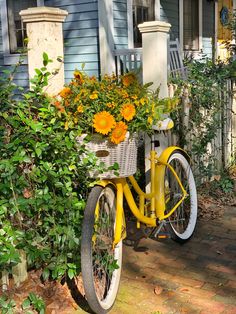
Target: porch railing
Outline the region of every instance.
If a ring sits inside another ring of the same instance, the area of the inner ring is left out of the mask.
[[[129,71],[133,71],[138,72],[142,77],[142,48],[133,48],[135,49],[130,49],[114,50],[115,61],[116,71],[116,75],[121,75]],[[169,74],[173,77],[177,77],[186,78],[187,74],[186,69],[183,63],[179,44],[178,40],[169,42],[168,56],[169,64]]]
[[[116,69],[116,75],[122,75],[127,72],[129,71],[142,72],[142,48],[133,48],[135,49],[130,49],[114,50],[115,63]]]

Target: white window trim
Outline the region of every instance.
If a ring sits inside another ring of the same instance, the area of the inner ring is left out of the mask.
[[[102,0],[104,1],[98,0],[98,7],[99,29],[99,36],[100,58],[100,69],[101,75],[107,74],[111,74],[115,72],[115,66],[113,50],[114,50],[114,30],[113,7],[113,0]]]
[[[199,0],[199,50],[195,51],[193,51],[194,54],[202,51],[203,45],[202,37],[203,35],[203,9],[202,0]],[[184,52],[183,43],[183,0],[179,0],[179,40],[182,53]]]
[[[7,15],[7,7],[6,0],[0,0],[1,14],[0,18],[1,18],[2,35],[3,53],[4,61],[4,65],[10,65],[14,64],[19,61],[20,54],[12,54],[10,53],[9,40],[8,24]],[[37,6],[44,6],[44,0],[37,0]],[[24,59],[23,64],[27,64],[27,60],[25,60]]]
[[[128,47],[129,49],[133,49],[134,47],[133,30],[133,12],[132,10],[133,0],[128,0],[127,3],[127,15],[128,33]],[[155,20],[159,20],[160,18],[160,0],[155,0],[154,5],[154,18]]]

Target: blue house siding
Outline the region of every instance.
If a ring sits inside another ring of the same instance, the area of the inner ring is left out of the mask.
[[[65,10],[69,13],[63,25],[64,47],[65,75],[66,82],[70,81],[73,76],[74,69],[81,69],[84,63],[85,65],[84,70],[90,75],[99,75],[99,60],[98,53],[99,55],[98,30],[98,7],[97,0],[70,0],[66,1],[62,0],[45,0],[45,6],[57,7]]]
[[[161,0],[160,3],[160,20],[163,21],[170,23],[172,26],[170,32],[170,39],[173,40],[177,38],[179,38],[179,1],[175,0]]]
[[[207,55],[210,59],[212,56],[212,49],[214,41],[213,42],[215,28],[214,23],[215,23],[214,10],[214,2],[212,1],[210,2],[206,0],[203,0],[203,43],[202,41],[203,47],[203,53]]]
[[[127,0],[113,0],[113,11],[114,31],[114,44],[116,49],[120,49],[129,47],[128,46],[128,34],[127,13]]]

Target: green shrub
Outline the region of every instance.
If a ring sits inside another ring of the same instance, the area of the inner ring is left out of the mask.
[[[79,152],[76,143],[76,134],[74,130],[67,131],[64,127],[64,123],[58,118],[60,114],[52,104],[51,99],[43,92],[43,88],[47,83],[50,74],[47,70],[48,56],[44,54],[44,66],[40,69],[36,69],[36,74],[31,83],[32,87],[30,91],[24,93],[22,99],[17,101],[12,97],[15,86],[9,76],[2,80],[0,86],[0,94],[3,99],[0,106],[0,236],[0,271],[5,270],[11,271],[11,267],[20,261],[18,249],[23,249],[27,254],[29,267],[44,267],[43,275],[45,279],[49,277],[58,278],[63,276],[69,271],[71,277],[80,270],[80,262],[79,258],[81,223],[88,183],[86,176],[87,169],[93,166],[93,158],[88,158],[86,166],[79,160],[79,154],[84,153],[83,147]]]
[[[224,124],[226,123],[224,115],[227,100],[229,97],[227,89],[225,84],[226,80],[229,76],[229,72],[228,68],[223,62],[219,61],[215,63],[207,58],[200,61],[194,60],[187,63],[188,73],[187,80],[184,81],[180,80],[174,81],[180,88],[187,86],[189,93],[189,121],[188,125],[183,124],[185,114],[181,108],[173,118],[175,122],[175,131],[178,135],[179,139],[179,146],[188,148],[188,152],[195,162],[196,169],[195,174],[196,178],[200,181],[204,178],[210,178],[219,171],[216,166],[216,162],[215,157],[210,148],[210,145],[217,135]]]

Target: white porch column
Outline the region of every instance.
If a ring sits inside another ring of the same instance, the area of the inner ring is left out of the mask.
[[[44,7],[35,7],[20,11],[22,21],[26,23],[28,42],[28,69],[30,78],[34,77],[35,73],[34,69],[43,67],[43,52],[47,53],[49,57],[53,62],[48,64],[48,70],[51,72],[58,71],[58,73],[49,80],[49,86],[45,89],[49,95],[57,94],[59,90],[61,90],[64,84],[64,66],[63,62],[58,62],[57,57],[64,57],[63,44],[63,39],[62,24],[69,12],[58,8]]]
[[[100,67],[102,75],[107,74],[111,74],[115,72],[115,61],[113,53],[114,47],[114,42],[113,31],[114,27],[113,22],[113,0],[99,0],[98,3],[99,30],[99,38],[100,60]]]
[[[151,22],[145,22],[139,25],[139,29],[142,34],[143,63],[143,83],[153,82],[152,89],[155,90],[160,86],[160,97],[168,97],[167,78],[167,54],[168,44],[169,32],[171,25],[168,23],[160,21],[153,21]]]
[[[160,88],[159,98],[163,98],[168,97],[167,75],[168,65],[168,46],[169,32],[171,25],[168,23],[160,21],[153,21],[151,22],[145,22],[139,25],[139,29],[142,34],[143,63],[143,84],[153,82],[153,85],[150,86],[151,89],[156,90],[159,86]],[[148,135],[145,140],[145,161],[146,183],[146,191],[149,192],[150,190],[150,165],[149,154],[151,147],[150,137],[149,139]],[[161,133],[155,134],[155,140],[159,141],[159,147],[156,148],[157,154],[160,155],[164,148],[168,146],[168,136]]]

